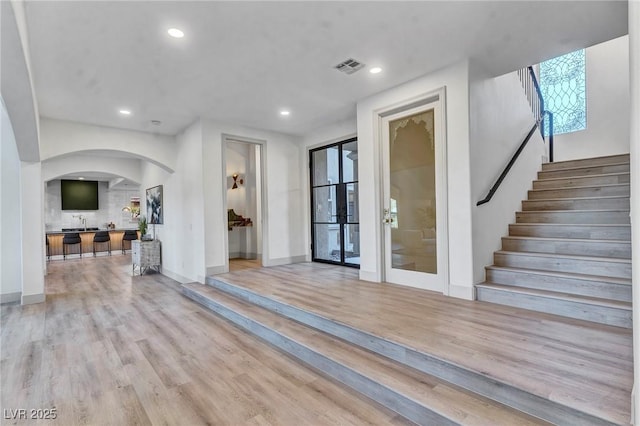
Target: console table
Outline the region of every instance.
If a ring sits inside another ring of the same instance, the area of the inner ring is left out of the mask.
[[[161,262],[161,245],[159,240],[145,241],[137,240],[133,240],[131,245],[132,249],[132,274],[135,274],[136,267],[138,267],[140,276],[148,269],[153,268],[160,272]]]

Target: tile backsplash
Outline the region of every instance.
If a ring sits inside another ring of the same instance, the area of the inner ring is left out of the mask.
[[[130,213],[121,210],[122,208],[129,205],[132,198],[140,197],[140,190],[136,188],[126,189],[109,189],[108,182],[98,182],[99,210],[91,211],[61,210],[61,185],[60,180],[53,180],[46,183],[45,196],[45,228],[46,232],[59,231],[63,228],[74,228],[84,226],[78,216],[81,215],[86,218],[86,226],[106,229],[108,222],[113,222],[117,228],[137,228],[137,219],[132,219]]]

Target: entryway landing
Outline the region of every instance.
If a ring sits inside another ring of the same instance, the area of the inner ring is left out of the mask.
[[[633,371],[631,330],[597,324],[483,302],[458,300],[423,290],[389,284],[360,281],[355,269],[316,263],[305,263],[227,273],[208,278],[208,285],[190,284],[183,286],[183,293],[293,356],[417,423],[427,420],[440,424],[489,421],[493,424],[538,424],[548,422],[559,424],[628,424]]]

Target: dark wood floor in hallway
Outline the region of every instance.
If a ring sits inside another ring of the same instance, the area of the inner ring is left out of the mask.
[[[159,274],[131,277],[130,255],[50,262],[46,282],[47,303],[26,306],[6,305],[1,306],[1,394],[2,424],[119,425],[201,425],[314,425],[405,424],[404,419],[306,368],[269,346],[243,332],[178,293],[177,283]],[[31,410],[55,410],[56,419],[49,421],[31,421]],[[27,420],[14,420],[5,418],[20,409],[26,409]]]

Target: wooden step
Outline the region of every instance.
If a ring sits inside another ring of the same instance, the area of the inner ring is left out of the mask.
[[[620,327],[631,328],[631,303],[613,301],[542,290],[524,288],[488,283],[476,285],[478,300],[522,308],[582,320]]]
[[[574,177],[556,178],[536,180],[533,183],[533,189],[544,189],[559,188],[578,187],[602,185],[608,185],[628,183],[630,182],[630,173],[612,173],[608,174],[580,177]]]
[[[577,167],[565,168],[554,170],[545,170],[538,172],[538,179],[543,179],[565,177],[571,177],[586,176],[608,174],[613,173],[630,172],[630,163],[628,162],[582,167]]]
[[[585,256],[608,257],[627,259],[631,259],[631,241],[621,240],[570,239],[554,238],[528,237],[508,236],[502,238],[502,251],[511,251],[547,253],[563,254]]]
[[[494,265],[499,266],[561,272],[613,277],[631,279],[631,259],[626,259],[607,258],[586,256],[565,255],[541,253],[534,253],[503,251],[496,251],[494,254]]]
[[[630,224],[629,210],[560,210],[550,211],[525,211],[516,213],[516,223],[547,223],[570,224]]]
[[[630,184],[615,184],[613,185],[587,186],[580,187],[564,188],[542,189],[528,191],[528,199],[531,200],[539,199],[570,198],[595,197],[612,196],[630,196]]]
[[[546,395],[537,395],[491,377],[479,371],[475,371],[396,342],[330,319],[308,310],[303,309],[260,294],[241,286],[231,284],[214,277],[207,277],[207,283],[216,289],[244,301],[264,308],[302,324],[311,327],[357,346],[405,365],[422,372],[509,406],[556,424],[612,424],[605,420],[551,399]],[[239,317],[240,327],[252,327],[252,323]],[[183,290],[188,297],[193,297],[198,302],[197,296]],[[478,424],[496,424],[486,420]],[[233,312],[228,312],[227,315],[234,316]],[[287,351],[285,342],[283,350]]]
[[[452,425],[473,422],[483,423],[490,421],[499,424],[526,424],[535,425],[539,420],[477,394],[454,385],[436,377],[416,370],[353,345],[349,341],[342,340],[260,307],[232,297],[211,287],[198,284],[188,284],[183,287],[183,293],[246,331],[259,337],[302,362],[418,424]]]
[[[551,163],[545,163],[541,166],[543,170],[555,170],[567,168],[586,167],[630,162],[630,154],[617,154],[619,155],[606,156],[582,159],[562,161],[558,161]]]
[[[631,280],[627,279],[570,273],[534,270],[521,268],[494,266],[486,266],[486,281],[492,283],[550,291],[628,302],[632,301],[632,289]]]
[[[630,205],[629,196],[606,196],[604,197],[566,198],[537,199],[531,200],[523,200],[522,205],[523,211],[550,210],[604,210],[609,209],[630,211]]]
[[[610,240],[631,240],[631,226],[626,224],[566,224],[544,223],[518,223],[509,225],[509,236],[516,236],[546,237],[555,238],[570,238],[587,239]]]

